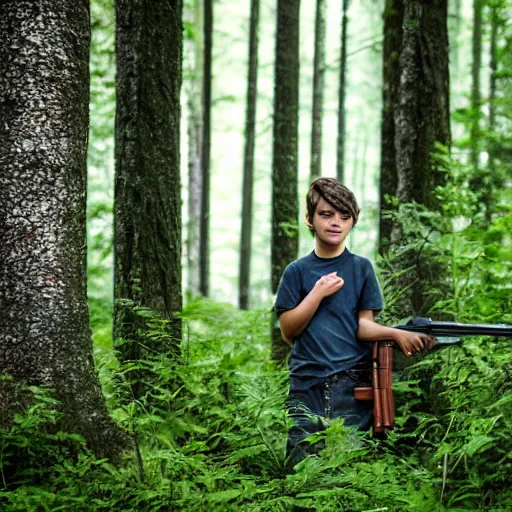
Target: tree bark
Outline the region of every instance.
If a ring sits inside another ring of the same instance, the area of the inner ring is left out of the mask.
[[[453,6],[453,12],[448,16],[452,19],[449,28],[449,34],[451,34],[450,45],[450,62],[452,65],[452,69],[455,73],[454,77],[458,77],[459,73],[459,59],[460,43],[459,39],[463,22],[462,17],[461,0],[455,0],[451,3]]]
[[[0,373],[6,373],[34,385],[45,385],[54,389],[64,415],[58,427],[67,431],[80,433],[97,455],[117,458],[121,449],[127,445],[127,438],[109,418],[94,365],[87,302],[86,267],[86,162],[89,114],[89,61],[90,27],[89,4],[87,0],[52,0],[44,3],[19,0],[5,0],[0,11],[0,167]],[[8,409],[10,388],[4,386],[0,392],[0,413],[4,421],[14,412]]]
[[[431,157],[437,142],[450,147],[449,86],[447,21],[447,0],[437,0],[432,2],[413,0],[406,0],[404,4],[403,41],[400,59],[400,80],[398,90],[398,101],[395,111],[395,136],[396,162],[398,178],[397,196],[400,203],[414,201],[434,209],[437,205],[433,192],[442,179],[442,174],[435,171],[435,165]],[[404,307],[408,314],[423,314],[433,305],[428,298],[428,289],[430,285],[423,274],[422,266],[418,264],[417,255],[411,256],[411,260],[404,263],[404,269],[412,265],[413,269],[408,278],[412,284]],[[392,235],[393,243],[400,244],[401,234],[398,230]]]
[[[272,179],[272,227],[271,250],[271,274],[272,292],[276,293],[282,273],[288,264],[297,258],[298,252],[298,125],[299,103],[298,99],[299,79],[299,22],[300,0],[278,0],[277,11],[274,110]],[[274,316],[272,323],[272,358],[277,361],[283,361],[288,351],[287,346],[282,339]]]
[[[200,230],[202,182],[201,169],[202,134],[202,85],[203,61],[202,57],[203,45],[202,31],[203,27],[202,19],[203,7],[201,0],[194,0],[193,5],[190,9],[191,21],[196,29],[195,38],[186,41],[185,45],[187,55],[183,62],[189,63],[188,72],[187,104],[188,162],[188,202],[187,206],[188,218],[186,244],[187,278],[187,294],[192,297],[200,293],[199,279],[200,251]]]
[[[210,214],[210,176],[211,116],[211,96],[212,74],[212,53],[213,13],[213,0],[204,0],[204,47],[203,90],[203,128],[202,141],[201,164],[202,185],[201,192],[201,214],[200,237],[200,291],[203,296],[207,297],[209,294],[209,236]]]
[[[498,11],[496,7],[491,7],[491,14],[490,57],[489,97],[489,112],[488,125],[491,136],[489,143],[488,153],[489,157],[489,168],[491,175],[494,175],[495,169],[495,165],[494,144],[492,139],[494,131],[496,127],[496,107],[497,75],[498,67],[497,56],[498,20]]]
[[[361,201],[361,190],[360,186],[361,170],[365,163],[361,161],[360,152],[362,128],[358,126],[358,129],[353,138],[354,142],[353,146],[352,169],[353,183],[351,188],[358,201],[358,205],[362,210]],[[351,230],[346,240],[347,245],[351,251],[355,251],[357,247],[357,232],[361,226],[359,225]]]
[[[338,111],[338,127],[337,150],[337,170],[336,174],[338,182],[343,183],[345,178],[344,161],[345,139],[345,107],[346,85],[347,38],[348,28],[348,18],[347,13],[349,4],[349,0],[343,0],[342,9],[341,51],[340,60],[340,68],[339,89],[338,98],[339,102]]]
[[[202,125],[200,111],[195,104],[193,95],[189,95],[187,99],[188,115],[188,123],[187,127],[188,139],[188,203],[187,207],[188,217],[186,245],[187,277],[187,295],[193,297],[199,294],[200,286],[199,287],[200,237],[201,199],[202,190],[201,169],[201,145]]]
[[[317,0],[316,5],[315,30],[314,57],[313,82],[312,132],[311,139],[310,181],[312,181],[317,177],[321,176],[322,161],[322,129],[323,107],[324,76],[325,72],[325,22],[326,0]]]
[[[482,196],[482,202],[485,206],[485,221],[488,226],[492,219],[492,214],[495,207],[495,191],[500,190],[503,185],[503,179],[501,173],[497,172],[496,165],[496,157],[495,153],[496,111],[497,77],[498,69],[497,50],[499,17],[499,7],[494,5],[490,7],[490,46],[489,50],[490,56],[489,99],[489,109],[488,126],[489,134],[487,140],[488,162],[488,179],[483,183],[484,192]]]
[[[242,217],[240,249],[239,288],[239,305],[241,309],[248,309],[249,303],[250,270],[251,254],[253,182],[255,136],[258,68],[258,36],[259,14],[259,0],[251,0],[248,72],[248,80],[245,134],[246,138],[244,154],[243,188]]]
[[[180,102],[182,35],[182,7],[180,1],[156,1],[151,3],[127,0],[116,0],[117,41],[116,172],[115,187],[115,338],[134,341],[123,345],[118,348],[126,359],[137,359],[141,354],[137,341],[138,319],[123,301],[128,300],[130,305],[149,308],[164,320],[170,320],[164,342],[151,348],[155,351],[178,351],[181,338],[181,322],[174,316],[182,309],[181,269],[180,135]]]
[[[367,170],[367,166],[366,159],[368,155],[368,151],[370,138],[370,132],[366,126],[362,131],[363,135],[363,143],[361,163],[362,165],[360,180],[360,185],[358,197],[358,202],[359,208],[363,211],[365,211],[366,197],[366,193],[367,189],[366,184]]]
[[[474,0],[473,5],[473,12],[474,16],[473,21],[472,56],[472,74],[471,97],[471,124],[470,137],[471,161],[474,168],[477,169],[479,165],[479,148],[480,126],[480,106],[481,102],[480,89],[480,74],[482,55],[481,45],[482,39],[482,15],[483,5],[482,0]]]
[[[403,28],[403,43],[400,58],[400,80],[398,90],[399,101],[395,110],[395,143],[398,180],[397,195],[400,202],[414,201],[429,206],[435,206],[434,187],[441,181],[441,173],[434,173],[434,167],[430,155],[434,151],[436,141],[448,147],[451,142],[450,128],[447,18],[447,0],[436,0],[432,2],[425,0],[405,0]]]
[[[400,75],[399,58],[402,47],[403,30],[402,26],[404,13],[403,0],[387,0],[384,12],[383,77],[381,144],[380,186],[379,229],[379,254],[385,254],[389,248],[393,226],[392,221],[384,217],[384,211],[392,208],[386,197],[396,197],[398,181],[396,166],[395,135],[395,112],[397,105]]]

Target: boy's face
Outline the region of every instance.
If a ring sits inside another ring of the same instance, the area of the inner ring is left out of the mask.
[[[308,222],[312,224],[315,232],[315,237],[318,242],[331,246],[340,246],[344,243],[346,238],[353,226],[353,219],[350,215],[342,213],[334,208],[321,197],[315,211],[314,217],[312,220],[308,218]]]

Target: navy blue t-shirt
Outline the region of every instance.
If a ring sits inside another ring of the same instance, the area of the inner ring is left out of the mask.
[[[380,311],[383,307],[382,294],[371,263],[368,259],[350,253],[346,247],[342,254],[333,258],[320,258],[314,252],[291,263],[283,273],[277,294],[275,307],[278,318],[283,312],[297,307],[322,276],[336,271],[338,276],[344,279],[344,286],[334,294],[324,298],[304,331],[295,338],[289,361],[291,377],[311,377],[324,378],[350,368],[358,362],[370,358],[372,344],[358,341],[357,337],[358,321],[358,311],[363,310]]]

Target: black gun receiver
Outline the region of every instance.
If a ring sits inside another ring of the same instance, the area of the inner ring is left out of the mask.
[[[430,318],[418,317],[414,317],[407,322],[407,324],[396,326],[396,328],[413,332],[423,333],[438,338],[438,345],[451,345],[460,341],[459,336],[469,336],[482,335],[508,337],[512,337],[512,325],[496,324],[465,324],[454,322],[434,321]]]

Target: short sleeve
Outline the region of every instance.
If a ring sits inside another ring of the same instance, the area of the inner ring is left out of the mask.
[[[296,265],[292,263],[285,269],[278,288],[275,305],[275,312],[278,317],[283,313],[298,306],[301,300],[301,282],[299,270]]]
[[[368,310],[379,311],[383,309],[383,298],[379,283],[372,265],[368,260],[365,271],[365,277],[359,303],[359,310]]]

